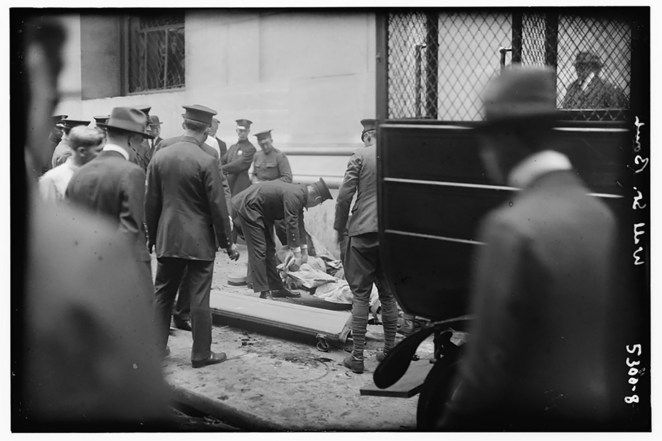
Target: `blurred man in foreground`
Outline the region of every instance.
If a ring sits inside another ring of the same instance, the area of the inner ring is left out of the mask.
[[[567,157],[555,150],[553,125],[557,117],[554,73],[551,69],[513,67],[491,82],[485,94],[485,123],[482,129],[482,156],[486,169],[494,181],[522,189],[511,201],[490,213],[481,225],[479,237],[482,242],[473,274],[472,311],[475,316],[464,356],[460,363],[458,384],[446,407],[442,428],[449,430],[593,430],[602,428],[609,421],[609,409],[615,399],[610,393],[608,355],[610,342],[609,309],[613,303],[611,276],[615,259],[616,227],[614,216],[604,203],[589,194],[589,190],[578,177]]]
[[[12,34],[25,57],[16,58],[12,79],[22,92],[24,99],[11,103],[24,130],[16,130],[15,147],[26,146],[27,174],[21,176],[27,188],[27,202],[22,199],[14,208],[12,230],[19,245],[11,263],[24,270],[23,277],[12,280],[12,345],[12,431],[121,431],[166,430],[168,400],[159,359],[154,348],[155,336],[147,306],[134,262],[127,258],[131,252],[123,237],[103,219],[65,205],[51,206],[42,203],[36,189],[36,177],[30,170],[37,170],[50,161],[52,152],[43,147],[48,134],[50,117],[57,102],[57,79],[62,66],[60,55],[65,36],[59,24],[50,20],[23,16],[24,12],[15,12],[12,18]]]

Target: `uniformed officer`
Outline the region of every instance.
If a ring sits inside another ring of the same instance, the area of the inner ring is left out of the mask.
[[[313,207],[332,197],[322,178],[317,182],[310,184],[293,184],[280,181],[268,181],[250,187],[232,198],[233,213],[235,228],[242,233],[247,243],[249,263],[253,271],[253,290],[260,293],[260,298],[270,299],[274,296],[297,296],[284,289],[276,268],[275,245],[273,235],[273,224],[275,220],[284,219],[287,231],[287,244],[294,259],[295,266],[299,266],[307,260],[306,234],[303,209]]]
[[[289,161],[284,153],[274,147],[271,132],[273,130],[266,130],[255,134],[256,138],[261,150],[255,154],[253,162],[253,171],[252,182],[255,183],[266,181],[279,180],[290,183],[292,182],[292,173]]]
[[[344,361],[344,365],[356,373],[362,373],[364,369],[364,360],[363,356],[369,311],[369,302],[373,284],[376,284],[382,309],[382,318],[384,330],[384,349],[376,355],[379,362],[383,360],[388,352],[394,347],[398,315],[397,304],[386,280],[380,260],[379,248],[377,207],[376,124],[375,119],[365,119],[360,122],[363,126],[361,137],[365,147],[357,150],[350,158],[337,198],[334,225],[339,245],[347,241],[343,261],[345,276],[353,295],[352,320],[353,352]],[[355,193],[356,197],[351,218],[349,216],[350,206]]]
[[[177,142],[156,152],[148,167],[145,207],[150,251],[155,245],[158,262],[155,284],[156,290],[155,295],[156,317],[159,328],[160,349],[166,352],[169,325],[176,294],[186,271],[189,282],[193,344],[191,359],[194,368],[223,362],[227,354],[211,352],[211,317],[209,301],[215,257],[218,246],[225,249],[233,261],[240,257],[235,245],[230,242],[230,224],[216,160],[201,148],[215,111],[204,106],[184,106],[184,136]]]
[[[222,170],[226,175],[233,197],[251,185],[248,171],[253,161],[256,150],[255,146],[247,139],[250,132],[251,121],[247,119],[236,119],[237,126],[236,130],[238,137],[238,141],[229,148],[226,155],[222,159]]]
[[[257,183],[265,181],[279,180],[285,182],[292,183],[292,173],[289,161],[284,153],[274,147],[270,129],[255,134],[261,150],[256,153],[253,163],[253,171],[252,182]],[[286,229],[283,221],[276,221],[275,226],[276,234],[282,245],[287,243]],[[249,271],[249,284],[250,282],[250,269]]]

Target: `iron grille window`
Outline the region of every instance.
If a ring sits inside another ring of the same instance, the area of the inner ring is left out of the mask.
[[[128,45],[128,89],[130,93],[179,88],[185,86],[185,46],[184,13],[145,17],[132,17],[128,19],[129,38]]]
[[[387,75],[388,119],[437,119],[451,121],[475,121],[481,118],[481,94],[487,82],[509,63],[552,66],[557,71],[557,107],[566,111],[567,119],[594,120],[623,120],[630,103],[631,75],[631,24],[619,18],[542,12],[472,11],[407,11],[388,14],[386,26],[387,37]],[[594,76],[599,77],[602,92],[590,91],[598,82],[578,85],[575,62],[580,53],[590,54],[603,66]],[[591,99],[579,99],[583,95],[591,95]]]

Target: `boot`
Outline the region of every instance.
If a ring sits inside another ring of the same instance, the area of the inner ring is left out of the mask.
[[[386,348],[379,350],[376,354],[376,359],[378,362],[382,362],[387,356],[390,351],[390,350],[387,349]]]
[[[359,374],[364,372],[364,362],[363,358],[356,358],[354,355],[350,354],[343,361],[343,365],[348,368],[353,372]]]

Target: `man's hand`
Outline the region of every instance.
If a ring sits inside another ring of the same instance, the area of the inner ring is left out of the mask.
[[[293,250],[294,258],[294,262],[289,267],[296,271],[299,270],[303,262],[303,260],[301,248],[298,247]]]
[[[236,244],[231,244],[231,246],[230,247],[226,249],[226,251],[228,255],[231,260],[236,261],[240,257],[240,253],[238,251]]]

